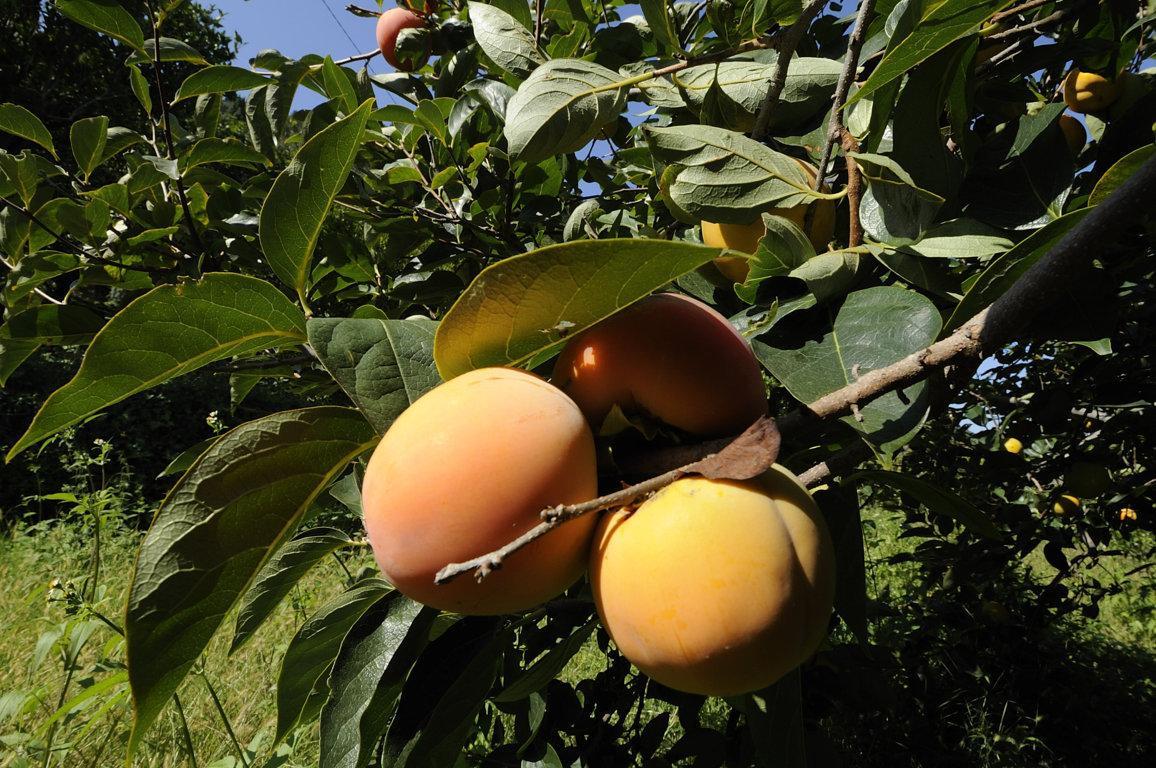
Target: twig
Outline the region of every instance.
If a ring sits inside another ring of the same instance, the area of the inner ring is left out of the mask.
[[[1032,22],[989,35],[987,39],[992,41],[996,41],[1020,35],[1026,32],[1033,32],[1039,28],[1061,21],[1073,13],[1077,9],[1062,9],[1042,18]]]
[[[1054,0],[1029,0],[1029,1],[1001,12],[995,14],[988,20],[992,23],[996,23],[1005,18],[1032,10],[1053,1]]]
[[[839,475],[857,466],[872,455],[871,445],[861,440],[841,450],[797,476],[799,480],[805,487],[810,488],[820,484],[831,477]]]
[[[826,174],[834,143],[843,139],[846,130],[843,118],[843,111],[850,87],[858,68],[860,52],[865,40],[868,23],[876,0],[861,0],[856,19],[856,25],[848,43],[848,49],[837,87],[828,128],[828,135],[821,158],[817,166],[815,189],[820,190]],[[857,210],[857,205],[851,209]]]
[[[860,202],[862,191],[862,177],[857,163],[851,154],[859,150],[859,144],[850,131],[844,127],[842,131],[842,142],[847,170],[847,196],[849,207],[849,224],[848,247],[855,248],[862,244],[864,234],[860,217]]]
[[[337,60],[333,63],[337,65],[342,65],[362,61],[368,61],[374,58],[381,53],[380,49],[374,49],[374,50]]]
[[[771,114],[785,85],[790,61],[798,44],[812,21],[825,6],[828,0],[811,0],[799,17],[780,37],[777,47],[778,52],[774,74],[768,86],[768,91],[757,114],[755,124],[751,134],[753,139],[761,141],[767,136]]]
[[[381,11],[377,10],[362,8],[354,4],[350,4],[346,6],[345,10],[353,15],[366,18],[376,18],[381,15]]]
[[[60,306],[65,305],[65,302],[54,297],[37,287],[33,289],[35,293],[51,303]],[[14,273],[17,267],[11,263],[1,255],[0,258],[0,263]]]
[[[535,47],[541,48],[541,40],[543,21],[543,0],[535,0],[534,38]]]
[[[163,131],[166,146],[168,160],[175,160],[175,154],[170,123],[169,106],[164,93],[160,64],[160,34],[156,14],[150,1],[149,6],[152,22],[154,46],[153,59],[153,67],[158,99],[161,107]],[[199,254],[198,265],[198,272],[203,271],[206,250],[198,232],[191,211],[183,179],[178,170],[175,182],[180,204],[194,244]]]

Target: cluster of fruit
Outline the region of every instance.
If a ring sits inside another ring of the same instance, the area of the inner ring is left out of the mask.
[[[1094,498],[1105,494],[1112,488],[1113,482],[1109,469],[1099,462],[1082,460],[1076,460],[1065,472],[1063,484],[1064,492],[1052,502],[1052,513],[1062,516],[1075,515],[1082,510],[1082,498]],[[1009,437],[1003,444],[1004,449],[1011,454],[1020,454],[1024,448],[1022,441],[1014,437]],[[1125,506],[1120,512],[1120,522],[1136,519],[1135,511]]]
[[[723,316],[693,298],[670,293],[648,296],[572,338],[558,357],[549,382],[525,370],[484,367],[450,380],[420,397],[389,428],[368,464],[362,489],[367,534],[383,573],[402,593],[430,606],[459,613],[490,614],[526,611],[555,597],[588,571],[597,611],[618,649],[642,671],[669,687],[700,694],[731,695],[766,687],[810,656],[826,633],[834,593],[834,552],[824,521],[807,491],[789,471],[777,466],[758,478],[742,482],[687,477],[674,482],[635,507],[572,519],[512,554],[483,580],[463,578],[436,586],[435,574],[448,563],[466,561],[497,549],[539,523],[542,509],[592,500],[599,493],[595,433],[643,417],[696,437],[738,434],[767,411],[764,384],[751,348]]]

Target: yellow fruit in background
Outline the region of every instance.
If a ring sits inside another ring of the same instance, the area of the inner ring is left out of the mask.
[[[1006,451],[1013,454],[1019,454],[1023,448],[1023,444],[1019,439],[1012,437],[1005,441],[1003,446]]]
[[[1120,90],[1119,84],[1115,81],[1094,73],[1088,73],[1072,70],[1066,77],[1063,84],[1063,93],[1064,101],[1071,110],[1081,113],[1096,112],[1106,109],[1119,98]]]
[[[1055,515],[1066,516],[1076,514],[1081,510],[1081,504],[1080,499],[1072,495],[1065,494],[1059,497],[1053,504],[1053,511]]]
[[[822,517],[807,491],[790,472],[777,465],[757,479],[741,482],[683,478],[664,488],[632,512],[625,509],[603,517],[591,553],[590,576],[599,616],[618,648],[635,666],[658,682],[680,691],[708,695],[736,695],[768,686],[810,657],[826,634],[834,594],[835,572],[833,545]]]
[[[1087,133],[1082,123],[1076,118],[1070,115],[1064,114],[1059,118],[1058,123],[1067,144],[1072,155],[1078,155],[1083,149],[1087,141]]]
[[[752,222],[736,224],[701,221],[703,243],[713,247],[723,247],[753,255],[766,230],[759,215]],[[790,208],[771,208],[767,213],[784,217],[803,231],[808,208],[813,205],[815,210],[810,229],[805,231],[816,252],[825,252],[834,234],[836,205],[834,200],[821,200],[809,205],[801,205]],[[749,270],[749,261],[741,257],[721,257],[715,260],[715,264],[726,277],[735,282],[744,282]],[[811,164],[796,160],[806,173],[809,185],[813,186],[818,170]]]
[[[1137,520],[1137,514],[1133,508],[1126,507],[1119,510],[1119,521],[1124,522],[1129,520],[1133,521]]]
[[[467,575],[441,586],[434,584],[435,573],[449,563],[468,560],[499,548],[538,523],[541,510],[549,506],[586,501],[598,495],[594,440],[580,410],[563,392],[531,373],[507,368],[486,368],[468,372],[434,388],[415,402],[392,424],[374,452],[366,470],[362,491],[364,522],[376,560],[389,581],[408,597],[443,610],[473,614],[509,613],[529,609],[559,594],[583,573],[596,520],[581,518],[568,522],[510,556],[502,566],[480,583]]]

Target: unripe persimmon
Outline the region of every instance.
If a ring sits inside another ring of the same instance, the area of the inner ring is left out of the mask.
[[[582,574],[595,520],[582,518],[566,523],[508,557],[505,563],[480,583],[467,575],[438,587],[433,576],[448,563],[465,561],[499,548],[538,523],[540,511],[549,506],[582,502],[598,495],[594,440],[580,410],[559,390],[533,374],[513,369],[490,368],[469,372],[440,385],[417,400],[390,426],[367,466],[362,491],[365,526],[377,561],[387,578],[408,597],[443,610],[474,614],[499,614],[529,609],[560,593]]]
[[[835,202],[831,200],[821,200],[811,204],[800,205],[790,208],[771,208],[767,213],[784,217],[805,232],[816,252],[825,252],[834,234],[835,218]],[[760,215],[750,222],[736,224],[701,221],[703,243],[713,247],[723,247],[753,255],[766,230]],[[749,271],[749,260],[741,257],[719,257],[713,262],[727,278],[735,282],[744,282]],[[796,160],[806,173],[809,185],[813,186],[818,169],[808,163]],[[806,214],[812,204],[815,212],[809,229],[804,229]]]
[[[757,479],[741,482],[683,478],[662,490],[633,511],[621,511],[602,517],[591,554],[590,575],[599,617],[621,652],[639,669],[665,686],[691,693],[726,696],[753,691],[768,686],[811,656],[825,635],[833,603],[835,557],[827,527],[809,494],[792,474],[777,465]]]
[[[1087,134],[1083,124],[1076,118],[1070,115],[1064,114],[1058,119],[1058,124],[1063,134],[1068,147],[1073,156],[1078,155],[1083,149],[1087,141]]]
[[[1064,101],[1071,110],[1079,113],[1098,112],[1108,108],[1119,97],[1120,88],[1118,83],[1099,74],[1082,72],[1078,70],[1071,70],[1063,82],[1063,93]]]
[[[615,405],[627,416],[644,412],[671,426],[701,436],[721,436],[740,433],[766,412],[767,401],[759,366],[748,343],[723,316],[698,300],[680,294],[664,293],[646,297],[574,337],[563,350],[554,366],[552,381],[578,404],[594,429],[598,432]]]
[[[407,8],[397,7],[386,11],[379,17],[376,28],[377,43],[384,57],[389,64],[399,71],[413,71],[421,68],[428,58],[428,49],[424,57],[420,57],[416,60],[405,60],[398,56],[396,48],[399,34],[405,29],[416,29],[424,27],[426,22],[423,17]]]

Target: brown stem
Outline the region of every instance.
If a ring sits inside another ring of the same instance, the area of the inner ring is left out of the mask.
[[[989,20],[990,23],[995,23],[1005,18],[1032,10],[1053,1],[1054,0],[1029,0],[1029,1],[1001,12],[994,14]]]
[[[338,65],[343,65],[360,61],[367,61],[372,59],[381,53],[380,49],[374,49],[374,50],[334,61],[334,63]]]
[[[858,68],[860,52],[864,43],[869,20],[874,8],[875,0],[861,0],[856,19],[856,25],[848,43],[848,49],[845,62],[838,82],[828,129],[828,137],[820,160],[817,166],[818,170],[815,181],[815,190],[820,189],[827,172],[827,167],[830,161],[834,143],[842,139],[846,131],[843,116],[843,111],[850,87]]]
[[[785,86],[790,61],[798,44],[812,21],[825,6],[828,0],[812,0],[803,10],[799,18],[780,36],[777,47],[778,54],[774,74],[768,86],[768,91],[759,109],[751,135],[753,139],[760,141],[764,140],[768,132],[771,114]]]
[[[871,457],[872,451],[868,443],[859,441],[836,453],[797,476],[799,480],[806,488],[811,488],[822,483],[831,477],[840,475],[856,467],[863,461]]]
[[[1061,21],[1071,15],[1077,9],[1067,9],[1057,11],[1047,16],[1032,22],[989,35],[987,39],[993,41],[1001,40],[1020,35],[1027,32],[1033,32],[1042,27]]]
[[[849,207],[849,225],[848,246],[852,248],[860,246],[863,241],[864,234],[860,217],[860,202],[862,191],[862,177],[857,163],[851,154],[859,150],[859,144],[849,130],[843,127],[842,142],[846,163],[848,177],[847,186],[847,196]]]

